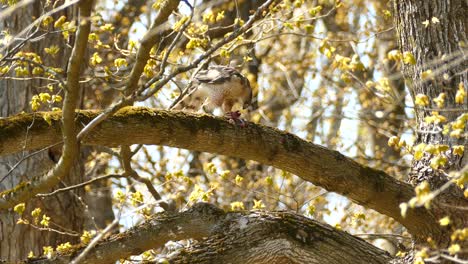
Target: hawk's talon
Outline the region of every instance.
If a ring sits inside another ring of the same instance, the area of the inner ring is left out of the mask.
[[[247,122],[244,119],[240,118],[241,114],[240,111],[235,111],[231,112],[227,112],[226,114],[226,118],[228,119],[228,122],[234,125],[238,125],[241,127],[245,127],[247,126]]]

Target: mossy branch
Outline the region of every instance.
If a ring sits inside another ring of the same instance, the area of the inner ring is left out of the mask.
[[[383,172],[362,165],[336,151],[303,140],[292,134],[268,127],[251,123],[245,128],[238,127],[221,118],[190,113],[158,110],[140,107],[127,107],[120,110],[97,126],[94,132],[82,139],[83,144],[113,147],[136,144],[161,145],[232,156],[257,161],[292,173],[316,185],[345,196],[357,203],[394,218],[407,227],[410,232],[420,238],[437,237],[440,230],[437,222],[430,213],[424,209],[409,210],[406,218],[401,217],[399,207],[400,202],[406,202],[415,195],[412,186],[395,179]],[[61,112],[54,113],[36,113],[36,119],[29,131],[29,137],[25,145],[28,150],[42,148],[61,140],[59,119]],[[0,155],[10,154],[22,150],[24,143],[24,134],[33,117],[32,113],[0,120]],[[78,111],[75,120],[76,124],[82,126],[98,115],[100,111]],[[53,120],[50,125],[43,119],[37,117],[46,115]],[[2,202],[0,208],[10,208],[12,203]]]

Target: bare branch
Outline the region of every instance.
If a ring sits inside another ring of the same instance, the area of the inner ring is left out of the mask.
[[[95,245],[98,244],[101,239],[111,230],[116,226],[118,222],[118,218],[116,218],[113,222],[104,229],[100,234],[96,236],[78,256],[69,263],[73,264],[77,264],[84,260],[89,253],[90,253]]]
[[[40,197],[46,197],[56,195],[56,194],[72,190],[83,187],[87,185],[89,185],[97,181],[103,180],[111,178],[120,178],[125,177],[124,175],[114,174],[108,174],[110,175],[106,175],[94,178],[85,182],[71,186],[59,189],[56,190],[50,193],[40,193],[35,196]]]
[[[168,18],[172,13],[178,6],[180,1],[178,0],[167,0],[161,8],[151,27],[142,39],[140,46],[137,53],[136,61],[133,67],[131,72],[125,89],[127,95],[131,94],[138,86],[138,82],[143,72],[145,66],[147,62],[150,57],[150,51],[153,46],[161,40],[162,36],[160,33],[162,32],[161,28],[163,23],[167,21]]]
[[[120,152],[122,167],[124,168],[126,175],[127,175],[136,180],[139,182],[144,183],[148,190],[152,195],[154,198],[165,211],[169,211],[170,210],[169,206],[166,202],[162,201],[162,197],[161,196],[154,187],[149,179],[139,176],[137,172],[131,167],[131,155],[132,153],[129,146],[125,145],[121,147],[121,152]]]

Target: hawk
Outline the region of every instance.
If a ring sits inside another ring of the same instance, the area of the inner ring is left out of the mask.
[[[201,71],[195,75],[192,81],[193,85],[190,87],[188,93],[171,109],[187,109],[195,111],[203,109],[205,111],[210,112],[219,107],[229,119],[235,122],[240,121],[243,126],[244,122],[238,118],[241,116],[239,111],[232,111],[235,104],[240,103],[244,109],[250,105],[252,100],[252,90],[248,79],[233,67],[217,65],[211,66],[206,70]]]

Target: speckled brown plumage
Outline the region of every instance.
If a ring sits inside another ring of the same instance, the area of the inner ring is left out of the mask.
[[[221,66],[211,66],[206,70],[201,71],[193,77],[193,84],[186,96],[171,109],[187,109],[195,111],[202,109],[209,112],[217,108],[221,108],[224,113],[230,113],[233,107],[236,103],[240,103],[245,108],[250,105],[252,98],[252,90],[249,82],[247,78],[234,68],[229,66]]]

